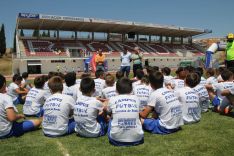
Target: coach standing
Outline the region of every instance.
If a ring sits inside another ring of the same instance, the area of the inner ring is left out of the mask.
[[[131,53],[129,52],[128,51],[126,47],[124,47],[124,50],[121,54],[121,59],[120,57],[121,61],[121,70],[125,76],[125,72],[126,73],[126,77],[128,77],[130,72],[131,64],[130,65],[131,59]]]
[[[136,53],[132,54],[131,58],[133,62],[133,69],[134,77],[136,77],[136,70],[139,69],[144,69],[142,67],[142,63],[143,53],[140,52],[139,47],[135,47],[134,50],[135,52]]]
[[[102,54],[102,50],[100,49],[99,48],[98,54],[97,54],[95,59],[96,65],[96,70],[101,70],[105,71],[104,64],[105,60],[105,56],[106,55]]]

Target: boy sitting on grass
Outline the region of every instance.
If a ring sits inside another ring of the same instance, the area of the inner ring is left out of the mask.
[[[112,74],[107,74],[106,77],[106,81],[105,79],[106,85],[107,87],[102,90],[102,98],[105,99],[109,99],[114,96],[116,96],[116,86],[113,84],[115,84],[115,80],[114,76],[110,75]]]
[[[35,130],[40,126],[41,122],[42,121],[38,119],[30,120],[26,120],[21,122],[17,122],[17,120],[24,119],[24,115],[20,114],[17,114],[18,110],[17,109],[14,105],[12,99],[9,95],[5,94],[6,92],[6,81],[5,77],[0,74],[0,139],[8,138],[13,136],[18,137],[22,135],[27,132],[29,132]]]
[[[143,128],[147,131],[148,131],[154,134],[169,134],[177,131],[180,130],[180,126],[183,125],[182,105],[180,103],[174,93],[174,92],[168,89],[163,87],[164,80],[163,75],[161,72],[154,72],[149,75],[149,77],[150,85],[154,91],[151,94],[149,98],[148,104],[142,112],[140,112],[140,116],[142,119]],[[147,118],[148,116],[151,112],[154,112],[153,118]]]
[[[20,104],[24,104],[26,95],[28,92],[28,90],[24,88],[21,88],[21,84],[22,78],[20,75],[16,74],[13,77],[13,82],[9,85],[7,94],[12,97],[13,101],[13,104],[16,105]]]
[[[34,79],[34,83],[35,87],[31,88],[26,97],[25,103],[23,107],[23,112],[25,116],[29,116],[42,117],[43,115],[43,105],[46,99],[45,98],[46,91],[44,90],[43,89],[45,82],[45,78],[43,76],[39,76]]]
[[[212,100],[212,104],[214,107],[214,111],[217,111],[221,113],[225,113],[225,109],[229,104],[229,102],[226,97],[221,95],[221,92],[226,89],[232,88],[234,84],[233,81],[233,73],[230,71],[226,69],[221,74],[221,76],[224,81],[225,82],[216,83],[208,85],[206,85],[206,87],[208,91],[211,102]]]
[[[182,104],[182,108],[183,118],[185,124],[194,123],[200,121],[201,115],[201,109],[199,103],[199,97],[197,93],[191,88],[193,88],[199,83],[200,79],[198,74],[194,73],[191,73],[187,75],[185,79],[185,87],[183,88],[178,89],[175,93],[175,94],[178,98],[180,103]]]
[[[63,88],[63,83],[62,79],[58,76],[54,76],[49,80],[48,85],[52,94],[46,101],[43,107],[44,111],[43,121],[42,125],[43,131],[45,136],[52,137],[56,137],[61,136],[68,135],[74,132],[75,124],[75,123],[74,119],[69,119],[72,114],[74,107],[75,103],[74,99],[70,96],[68,95],[62,94]]]
[[[112,97],[110,99],[108,103],[107,110],[111,115],[112,113],[112,120],[109,122],[108,133],[109,142],[113,145],[118,146],[130,146],[142,144],[144,143],[144,132],[143,132],[141,123],[139,117],[139,110],[140,102],[138,98],[134,95],[131,95],[132,89],[132,81],[127,78],[121,78],[121,79],[117,81],[116,88],[117,92],[119,95]]]
[[[81,80],[80,89],[82,93],[82,94],[78,99],[76,102],[74,109],[74,117],[76,124],[75,130],[78,134],[79,135],[83,137],[99,137],[105,135],[106,133],[107,124],[106,123],[103,116],[98,114],[103,111],[103,106],[101,102],[99,101],[94,97],[92,97],[92,95],[95,91],[95,84],[93,79],[91,78],[85,78]]]

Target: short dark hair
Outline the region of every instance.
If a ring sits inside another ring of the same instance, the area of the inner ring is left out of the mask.
[[[14,75],[12,80],[14,81],[12,82],[18,81],[22,81],[22,77],[18,74],[16,74]]]
[[[50,89],[53,93],[60,92],[64,91],[63,90],[63,82],[62,78],[58,76],[53,76],[55,77],[50,78],[48,82],[48,85]]]
[[[118,80],[122,78],[123,76],[124,78],[124,73],[121,71],[117,71],[116,74],[116,79],[118,79]]]
[[[29,73],[25,72],[22,74],[22,78],[26,79],[27,77],[28,79],[28,74]]]
[[[226,69],[224,70],[223,71],[221,74],[222,79],[225,81],[229,80],[232,75],[233,77],[233,73],[229,70]]]
[[[118,80],[116,85],[116,89],[119,94],[128,94],[132,92],[132,83],[130,79],[125,77],[122,78]]]
[[[45,79],[44,76],[39,76],[35,78],[34,81],[35,88],[42,89],[43,88],[45,83]]]
[[[215,74],[215,70],[213,68],[209,68],[206,70],[206,74],[207,72],[210,76],[214,76]]]
[[[48,79],[53,78],[51,77],[55,76],[55,72],[51,71],[48,73]]]
[[[198,67],[197,66],[196,71],[199,71],[201,75],[199,76],[202,76],[204,72],[202,67]]]
[[[74,72],[70,72],[68,73],[64,76],[65,82],[68,87],[73,86],[76,82],[76,73]]]
[[[99,78],[104,75],[104,71],[102,70],[97,70],[95,73],[95,77],[98,78]]]
[[[0,90],[6,83],[6,78],[2,75],[0,73]]]
[[[148,66],[146,69],[148,75],[155,70],[153,68],[152,66]]]
[[[153,71],[159,71],[159,67],[157,66],[153,66]]]
[[[180,67],[176,70],[176,74],[178,75],[178,78],[184,80],[186,78],[186,74],[187,74],[184,67]]]
[[[149,83],[149,76],[145,75],[144,75],[141,80],[141,83],[145,83],[147,86]]]
[[[144,74],[143,70],[139,69],[136,70],[136,75],[137,79],[141,80],[144,75]]]
[[[160,88],[163,87],[164,77],[162,73],[160,72],[154,72],[150,73],[149,77],[149,81],[151,85],[152,86],[156,88]]]
[[[199,84],[200,82],[200,76],[196,73],[190,73],[186,76],[185,80],[186,84],[190,87],[193,88]]]
[[[105,80],[107,86],[113,86],[114,82],[115,84],[115,79],[113,75],[109,74],[107,74]]]
[[[87,77],[91,77],[92,76],[88,73],[83,73],[80,78],[81,79],[83,79]]]
[[[192,66],[186,66],[185,69],[187,71],[190,73],[194,72],[195,70],[196,69]]]
[[[162,68],[161,72],[162,70],[162,74],[163,73],[167,76],[169,76],[171,72],[171,69],[167,67],[163,67],[165,68]]]
[[[83,94],[88,94],[94,91],[95,89],[95,83],[93,79],[89,77],[85,77],[87,78],[82,79],[80,85],[80,89]]]

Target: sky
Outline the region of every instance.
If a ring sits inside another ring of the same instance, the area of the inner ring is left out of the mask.
[[[35,13],[53,15],[81,17],[96,18],[118,20],[130,21],[148,23],[172,25],[192,28],[205,29],[211,29],[213,33],[201,37],[201,38],[216,37],[224,37],[230,32],[234,33],[234,0],[160,0],[83,0],[13,0],[1,0],[0,5],[0,24],[4,23],[7,42],[7,47],[13,47],[13,37],[16,24],[16,18],[19,13]]]

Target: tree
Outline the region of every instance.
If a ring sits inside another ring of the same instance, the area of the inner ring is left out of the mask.
[[[46,35],[45,31],[43,31],[42,36],[42,37],[46,37]]]
[[[50,31],[48,29],[47,36],[48,37],[50,37]]]
[[[2,24],[0,32],[0,54],[1,56],[5,54],[6,50],[6,44],[5,31],[4,24]]]
[[[35,37],[39,37],[39,30],[37,29],[33,31],[33,35],[31,36]]]
[[[16,53],[16,30],[15,28],[14,37],[13,49],[13,53]]]
[[[20,35],[20,36],[24,36],[23,28],[22,30],[21,28]]]
[[[54,31],[54,38],[56,38],[56,31]]]

